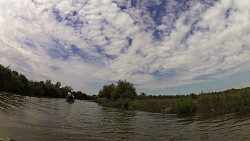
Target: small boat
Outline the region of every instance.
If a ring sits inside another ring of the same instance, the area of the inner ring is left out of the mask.
[[[66,102],[71,103],[73,103],[75,101],[73,96],[68,96],[66,100]]]

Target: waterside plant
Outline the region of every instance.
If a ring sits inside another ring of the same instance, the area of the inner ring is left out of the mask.
[[[100,90],[97,101],[96,102],[103,106],[109,107],[126,109],[131,110],[138,110],[152,112],[156,112],[176,114],[203,114],[222,113],[237,112],[243,110],[250,109],[250,87],[243,88],[239,89],[232,89],[224,91],[216,92],[205,93],[184,95],[164,95],[166,96],[161,95],[159,96],[147,95],[144,93],[131,97],[116,97],[114,100],[112,97],[113,93],[117,90],[114,90],[118,87],[112,83],[112,89],[106,90],[107,88],[111,88],[107,85]],[[125,81],[122,82],[131,84],[131,83]],[[125,94],[130,95],[126,91]],[[118,84],[123,81],[120,80]],[[102,93],[106,91],[108,93]]]

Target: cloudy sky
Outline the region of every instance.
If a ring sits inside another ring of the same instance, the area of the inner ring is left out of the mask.
[[[205,91],[217,91],[235,87],[237,88],[250,86],[250,0],[180,0],[0,0],[0,63],[25,75],[30,79],[37,81],[50,79],[54,82],[59,81],[64,85],[70,85],[75,90],[80,90],[89,94],[95,94],[103,85],[113,83],[120,79],[126,79],[135,84],[138,92],[144,91],[151,94],[178,94]]]

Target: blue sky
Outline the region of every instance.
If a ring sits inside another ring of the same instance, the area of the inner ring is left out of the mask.
[[[121,79],[125,79],[135,84],[138,93],[143,91],[150,94],[179,94],[198,93],[202,91],[218,91],[233,88],[238,88],[250,86],[250,17],[250,0],[239,1],[233,0],[160,0],[55,0],[10,0],[0,0],[0,63],[24,74],[30,79],[39,81],[50,79],[55,82],[60,81],[64,85],[70,85],[75,90],[80,90],[89,94],[96,94],[103,85],[113,83]]]

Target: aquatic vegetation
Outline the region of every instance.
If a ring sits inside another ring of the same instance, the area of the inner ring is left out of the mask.
[[[181,99],[177,99],[176,102],[176,108],[175,106],[176,111],[174,112],[179,113],[192,113],[196,112],[197,108],[197,105],[195,101],[189,98],[179,98]]]
[[[133,110],[140,110],[152,112],[170,112],[170,109],[171,111],[174,104],[175,106],[176,102],[176,101],[172,99],[145,99],[143,100],[133,100],[129,102],[129,108]]]
[[[234,111],[238,111],[242,109],[250,108],[250,87],[246,87],[248,88],[237,89],[233,89],[225,91],[219,92],[208,93],[200,94],[197,99],[197,103],[199,112],[203,113],[206,112],[221,112]]]
[[[198,113],[202,114],[219,113],[224,113],[235,112],[243,110],[250,109],[250,87],[239,89],[232,89],[224,91],[219,92],[203,93],[197,95],[193,94],[187,95],[165,96],[159,95],[161,96],[148,96],[144,94],[143,97],[140,95],[133,99],[120,99],[116,100],[103,98],[99,98],[96,102],[104,106],[118,108],[122,108],[132,110],[139,110],[151,112],[159,112],[166,113],[181,114]]]

